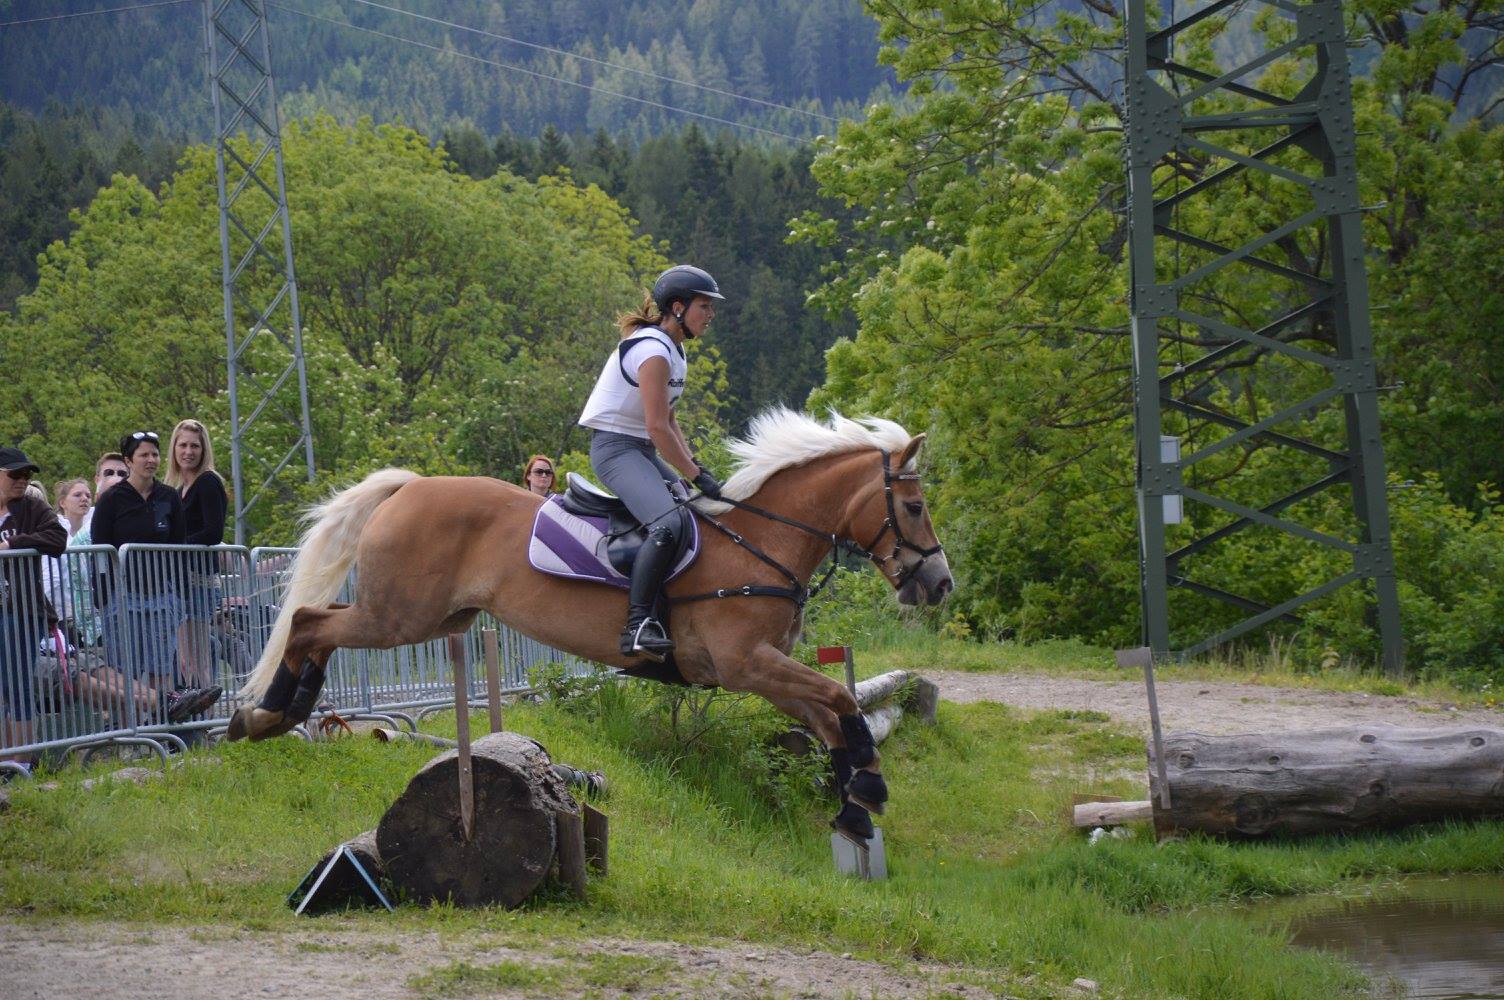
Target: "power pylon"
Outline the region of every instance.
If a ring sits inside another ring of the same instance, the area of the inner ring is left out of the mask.
[[[1390,532],[1362,236],[1350,84],[1341,0],[1216,0],[1151,31],[1146,0],[1127,0],[1126,141],[1138,502],[1144,642],[1160,657],[1198,655],[1356,582],[1371,585],[1385,669],[1396,674],[1404,668]],[[1301,593],[1256,600],[1188,575],[1186,563],[1213,567],[1218,541],[1247,530],[1265,530],[1351,557],[1351,567]],[[1234,18],[1259,4],[1288,21],[1265,50],[1229,70],[1181,64],[1174,57],[1175,37],[1210,17]],[[1293,216],[1261,227],[1263,232],[1237,247],[1224,244],[1225,218],[1193,209],[1234,183],[1263,206],[1296,205]],[[1171,631],[1170,592],[1174,587],[1240,610],[1247,616],[1173,650],[1171,640],[1197,628],[1197,620]],[[1281,497],[1239,496],[1239,477],[1226,458],[1268,448],[1291,462]],[[1267,416],[1209,403],[1211,396],[1228,393],[1233,373],[1255,372],[1288,392]],[[1350,491],[1351,530],[1321,530],[1298,521],[1300,505],[1327,490]],[[1268,290],[1267,311],[1256,316],[1228,309],[1226,292],[1233,280]],[[1293,60],[1310,70],[1297,92],[1282,83],[1266,90],[1259,71],[1277,60]],[[1196,529],[1220,524],[1170,550],[1166,530],[1186,500],[1197,506]],[[1341,406],[1341,441],[1312,415]],[[1165,437],[1166,413],[1193,450],[1181,458],[1178,436]],[[1202,462],[1222,455],[1215,473]]]
[[[249,511],[277,484],[284,470],[301,458],[309,482],[315,472],[300,313],[285,183],[280,120],[271,61],[264,0],[204,0],[205,55],[214,114],[224,313],[227,344],[227,379],[231,426],[232,497],[235,544],[245,544]]]

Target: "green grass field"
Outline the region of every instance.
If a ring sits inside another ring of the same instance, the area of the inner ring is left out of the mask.
[[[573,697],[509,709],[507,726],[542,741],[556,759],[607,773],[612,831],[610,877],[593,882],[587,905],[548,891],[514,912],[402,907],[396,916],[368,913],[319,918],[359,927],[472,929],[542,946],[606,935],[703,941],[720,939],[826,949],[899,962],[917,958],[955,964],[958,976],[1021,996],[1053,996],[1077,975],[1097,980],[1110,997],[1280,998],[1361,996],[1366,983],[1354,969],[1326,956],[1287,948],[1280,936],[1238,916],[1229,904],[1261,897],[1323,892],[1355,880],[1428,873],[1504,871],[1504,824],[1440,825],[1399,834],[1271,845],[1236,845],[1198,839],[1155,845],[1148,833],[1089,846],[1062,816],[1069,793],[1088,787],[1135,797],[1142,793],[1143,747],[1097,712],[1018,712],[997,704],[942,705],[937,727],[906,723],[882,749],[893,796],[884,825],[891,879],[867,884],[833,873],[825,822],[834,809],[813,786],[814,769],[767,748],[781,720],[757,700],[699,696],[675,702],[673,689],[634,683],[574,686]],[[61,772],[55,791],[14,784],[11,809],[0,818],[0,909],[19,919],[93,918],[276,930],[298,925],[283,899],[319,854],[371,826],[434,748],[349,738],[320,744],[291,739],[214,747],[155,782],[82,788],[78,771]],[[455,968],[414,978],[414,989],[433,994],[478,991],[502,971]],[[577,970],[559,980],[564,994],[589,973]]]

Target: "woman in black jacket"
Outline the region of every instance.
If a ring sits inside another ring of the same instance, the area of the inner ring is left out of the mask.
[[[0,750],[12,749],[32,743],[34,731],[33,676],[41,639],[48,632],[46,604],[41,584],[41,557],[0,556],[0,714],[4,714],[0,735]],[[10,550],[33,549],[47,556],[61,556],[67,540],[66,531],[45,501],[26,494],[27,485],[40,468],[15,447],[0,448],[0,553]],[[10,755],[4,759],[23,761],[22,755]]]
[[[168,559],[146,553],[131,560],[126,580],[102,579],[100,595],[108,661],[135,676],[137,685],[148,685],[169,721],[180,722],[210,707],[223,691],[220,687],[176,687],[177,630],[182,618],[180,574]],[[161,459],[158,434],[140,430],[122,438],[120,450],[130,471],[126,480],[100,495],[91,524],[92,542],[119,547],[128,544],[185,544],[188,526],[179,493],[155,478]]]
[[[215,469],[212,445],[206,427],[195,419],[184,419],[177,424],[170,438],[166,484],[178,490],[184,510],[187,544],[211,546],[223,543],[227,509],[227,495],[223,481]],[[208,686],[214,675],[214,660],[210,644],[211,624],[220,602],[219,571],[217,557],[211,554],[189,556],[186,566],[186,617],[178,632],[178,652],[188,684],[203,687]]]

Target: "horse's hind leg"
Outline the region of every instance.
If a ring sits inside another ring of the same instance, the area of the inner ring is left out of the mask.
[[[308,719],[315,707],[325,680],[327,663],[335,650],[340,647],[387,648],[427,637],[397,634],[357,606],[341,604],[322,609],[302,606],[295,611],[283,660],[263,696],[254,708],[241,708],[231,721],[230,739],[246,736],[255,741],[282,735]]]

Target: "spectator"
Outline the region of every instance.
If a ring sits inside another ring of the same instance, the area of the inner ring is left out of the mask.
[[[87,581],[75,569],[72,561],[66,556],[59,559],[49,558],[43,563],[47,595],[59,617],[80,631],[91,624],[93,610],[86,593]],[[67,545],[72,548],[79,544],[74,540],[82,533],[86,533],[88,521],[92,514],[91,493],[88,481],[80,478],[60,481],[54,486],[54,509],[68,536]],[[91,645],[97,643],[98,631],[94,626],[86,639],[76,630],[81,642]]]
[[[97,461],[94,491],[96,501],[112,486],[125,480],[130,473],[123,456],[118,452],[111,451],[103,454]],[[78,544],[89,544],[83,541]],[[90,515],[92,520],[92,509]]]
[[[171,722],[180,722],[210,707],[222,692],[220,688],[175,687],[176,635],[180,617],[179,595],[169,573],[142,571],[116,582],[109,573],[99,579],[108,661],[134,674],[137,680],[153,691],[155,703]],[[130,472],[125,481],[105,491],[97,503],[90,530],[94,543],[119,547],[130,543],[183,544],[186,538],[186,519],[178,492],[155,479],[161,459],[158,434],[139,430],[122,439],[120,450]]]
[[[34,737],[33,713],[34,709],[33,684],[35,662],[42,637],[49,631],[39,558],[0,557],[0,708],[4,714],[0,745],[11,749],[31,743]],[[34,549],[46,556],[60,555],[66,542],[66,533],[43,498],[40,502],[26,490],[32,476],[41,470],[19,448],[0,448],[0,552],[13,549]],[[23,760],[14,754],[10,759]]]
[[[545,497],[554,492],[555,480],[555,472],[552,460],[542,455],[533,455],[525,465],[525,471],[523,485],[531,492]]]
[[[223,543],[227,508],[227,496],[223,481],[215,469],[212,445],[206,428],[198,420],[186,419],[177,423],[170,440],[167,485],[179,491],[185,518],[187,544],[209,546]],[[178,650],[188,685],[207,688],[214,677],[213,658],[210,644],[211,624],[220,602],[220,592],[217,556],[207,554],[190,557],[186,567],[186,617],[178,632]]]

